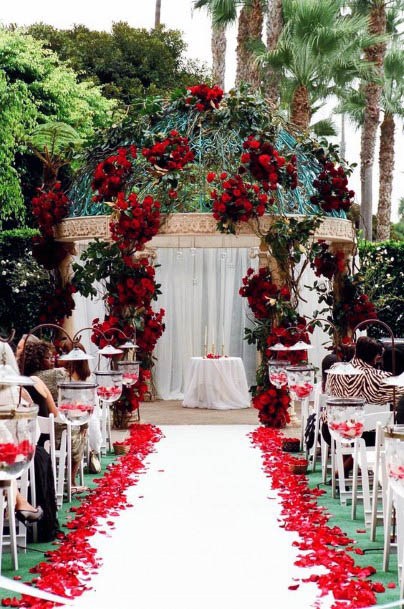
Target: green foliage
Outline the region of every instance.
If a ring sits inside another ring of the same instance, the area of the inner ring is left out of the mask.
[[[52,289],[51,275],[41,267],[34,259],[31,252],[31,238],[39,232],[29,229],[22,229],[11,231],[0,231],[0,331],[1,335],[7,335],[13,327],[18,337],[37,324],[40,305],[42,300]]]
[[[396,241],[374,242],[360,241],[359,249],[364,290],[375,304],[379,318],[390,326],[397,337],[404,337],[404,297],[403,293],[404,263],[404,242]]]
[[[82,139],[87,139],[93,136],[97,128],[104,127],[111,123],[114,103],[103,97],[100,88],[88,82],[79,83],[73,70],[60,62],[54,53],[43,48],[42,43],[19,30],[11,31],[0,28],[0,161],[0,220],[14,218],[24,222],[25,209],[24,198],[27,194],[21,182],[23,167],[37,172],[35,176],[29,175],[28,180],[35,187],[40,181],[42,176],[38,166],[27,161],[31,155],[27,145],[27,134],[33,132],[40,124],[50,121],[63,122],[76,129]]]
[[[119,99],[125,105],[131,104],[134,99],[147,95],[165,93],[176,87],[205,80],[207,75],[205,68],[193,62],[184,61],[183,56],[186,46],[179,31],[166,29],[162,26],[149,32],[145,29],[134,28],[123,22],[113,23],[111,33],[91,30],[81,24],[67,30],[59,30],[51,26],[41,23],[30,26],[27,31],[37,39],[41,40],[64,61],[68,61],[73,69],[80,74],[82,80],[91,79],[96,85],[101,85],[106,96]]]
[[[374,76],[373,67],[363,60],[363,49],[376,40],[367,33],[367,18],[357,15],[344,18],[339,11],[342,3],[335,0],[323,0],[317,3],[310,0],[283,0],[283,14],[285,25],[275,50],[263,52],[258,57],[261,64],[275,70],[282,76],[281,89],[281,99],[290,107],[295,91],[300,87],[304,87],[308,92],[311,111],[313,115],[317,103],[323,103],[325,99],[343,89],[356,78],[368,79]]]

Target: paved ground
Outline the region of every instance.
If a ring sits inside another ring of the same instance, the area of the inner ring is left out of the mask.
[[[228,410],[222,411],[210,409],[186,408],[182,407],[181,401],[170,401],[159,400],[152,402],[143,402],[140,409],[141,418],[141,422],[146,423],[151,423],[157,425],[257,425],[259,424],[256,410],[252,408],[236,410]],[[283,430],[284,434],[290,437],[300,435],[300,423],[289,426]],[[118,432],[114,429],[114,436],[124,435],[124,432]]]

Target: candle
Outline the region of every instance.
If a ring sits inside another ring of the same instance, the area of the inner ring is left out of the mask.
[[[206,324],[205,327],[205,334],[204,345],[206,346],[208,342],[208,329]]]
[[[225,353],[225,331],[224,324],[223,322],[222,329],[222,355],[226,354]]]

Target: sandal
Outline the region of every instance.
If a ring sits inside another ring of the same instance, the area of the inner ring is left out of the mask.
[[[43,518],[43,510],[41,506],[37,506],[36,510],[16,510],[15,513],[16,519],[21,522],[26,526],[31,526]]]
[[[87,492],[90,490],[89,487],[85,486],[73,486],[72,485],[71,490],[72,495],[77,494],[84,493],[82,492]]]

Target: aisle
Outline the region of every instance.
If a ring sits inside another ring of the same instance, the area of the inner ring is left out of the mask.
[[[315,584],[302,584],[295,590],[289,590],[295,576],[300,578],[310,571],[292,566],[296,552],[292,545],[295,535],[278,528],[276,519],[280,509],[275,495],[262,471],[260,452],[252,447],[246,434],[254,428],[249,426],[169,426],[161,428],[165,436],[156,447],[156,452],[150,456],[148,472],[140,476],[138,484],[130,489],[128,495],[133,507],[123,512],[110,536],[98,535],[91,539],[105,562],[90,584],[94,587],[74,603],[76,608],[119,609],[130,607],[142,609],[254,609],[268,607],[287,609],[291,607],[308,608],[314,605],[318,592]],[[328,606],[322,599],[321,607]]]

